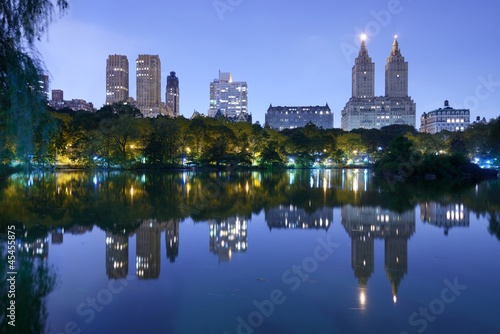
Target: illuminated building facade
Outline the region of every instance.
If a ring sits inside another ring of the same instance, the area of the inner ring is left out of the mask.
[[[455,109],[449,106],[449,102],[447,99],[444,103],[444,108],[440,108],[427,113],[423,113],[420,119],[421,123],[419,132],[434,134],[444,130],[452,132],[464,131],[470,124],[470,109]]]
[[[136,61],[136,105],[144,117],[155,117],[166,114],[166,107],[161,102],[161,63],[158,55],[152,55],[140,54]]]
[[[385,67],[385,96],[374,96],[375,89],[374,82],[375,73],[374,64],[371,58],[368,54],[365,38],[362,39],[360,52],[352,69],[352,96],[344,108],[341,113],[341,128],[346,131],[359,128],[372,129],[372,128],[379,129],[385,126],[398,124],[399,125],[409,125],[415,127],[416,104],[408,95],[408,63],[401,54],[396,36]]]
[[[301,127],[303,127],[310,122],[325,129],[329,129],[333,128],[333,114],[327,103],[325,106],[295,106],[291,107],[283,106],[278,106],[274,107],[270,105],[265,115],[265,123],[270,127],[277,130],[290,129]]]
[[[106,62],[106,105],[110,105],[114,103],[127,101],[129,98],[129,63],[126,55],[109,55]]]
[[[223,116],[235,121],[241,119],[240,114],[244,116],[249,115],[248,110],[248,86],[246,82],[242,81],[232,81],[232,75],[228,72],[219,72],[219,78],[210,83],[210,107],[207,115],[211,117],[216,117],[218,113]]]

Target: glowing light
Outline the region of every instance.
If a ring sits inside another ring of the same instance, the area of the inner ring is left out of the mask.
[[[393,297],[393,303],[396,303],[397,302],[397,298],[395,294]]]
[[[360,37],[361,41],[366,41],[367,39],[367,35],[363,33]]]
[[[394,39],[397,39],[398,37],[398,35],[394,35]]]
[[[362,291],[360,294],[360,301],[361,305],[365,305],[366,303],[366,297],[364,292]]]

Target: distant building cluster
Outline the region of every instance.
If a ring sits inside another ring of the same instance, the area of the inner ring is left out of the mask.
[[[408,63],[402,55],[396,35],[385,67],[385,96],[375,96],[375,65],[368,53],[365,36],[363,35],[359,52],[352,68],[352,95],[341,112],[341,130],[348,131],[359,128],[370,129],[378,129],[391,125],[408,125],[416,128],[416,104],[408,94]],[[166,79],[165,101],[161,99],[161,63],[159,55],[139,54],[136,60],[136,99],[129,96],[129,62],[126,55],[109,55],[106,61],[106,105],[125,102],[137,107],[144,117],[156,117],[162,115],[173,117],[180,116],[180,98],[179,79],[173,70]],[[231,72],[219,72],[219,76],[210,83],[208,117],[252,123],[252,116],[248,109],[248,85],[246,81],[233,81]],[[324,129],[334,128],[333,113],[327,103],[323,106],[269,106],[265,114],[265,125],[277,130],[300,128],[310,123]],[[470,109],[452,109],[446,100],[444,108],[422,113],[420,120],[420,132],[434,134],[443,130],[452,131],[464,131],[470,124]],[[81,99],[64,100],[62,90],[52,90],[52,99],[49,100],[49,79],[47,75],[41,75],[37,89],[46,96],[50,106],[56,109],[69,108],[75,110],[84,110],[92,112],[96,110],[91,103]],[[204,115],[195,110],[191,118]]]
[[[304,127],[306,124],[311,123],[319,127],[326,129],[333,128],[333,114],[327,103],[325,106],[279,106],[273,107],[271,103],[265,115],[265,123],[270,127],[278,130],[299,128],[300,127]]]
[[[179,104],[180,106],[179,81],[174,72],[172,71],[167,79],[165,102],[161,102],[161,63],[159,55],[139,54],[136,63],[136,101],[129,96],[129,63],[126,55],[109,55],[106,64],[106,104],[110,105],[114,103],[127,102],[137,107],[141,112],[144,117],[156,117],[160,115],[175,117],[180,115]]]
[[[379,129],[385,126],[398,124],[401,125],[409,125],[415,127],[416,105],[408,94],[408,63],[401,54],[396,36],[393,43],[391,52],[385,67],[385,96],[375,96],[375,66],[367,52],[365,38],[362,39],[361,48],[352,68],[352,96],[344,108],[341,113],[341,128],[346,131],[359,128],[372,129],[372,128]]]
[[[444,130],[452,132],[463,131],[470,125],[470,109],[455,109],[449,106],[449,102],[447,99],[444,103],[444,108],[441,108],[422,114],[421,119],[420,132],[434,134]]]
[[[76,111],[80,111],[95,112],[96,110],[91,102],[88,102],[82,99],[64,100],[64,95],[63,91],[55,88],[52,92],[52,98],[49,102],[49,106],[56,110],[67,108]]]

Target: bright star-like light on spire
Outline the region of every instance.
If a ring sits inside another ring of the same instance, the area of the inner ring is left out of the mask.
[[[360,37],[361,41],[366,41],[367,39],[367,35],[363,33]]]

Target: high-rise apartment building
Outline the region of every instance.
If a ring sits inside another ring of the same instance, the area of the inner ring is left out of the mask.
[[[179,101],[180,97],[179,86],[179,80],[176,76],[176,74],[173,70],[167,78],[165,101],[167,107],[167,111],[168,115],[175,117],[180,116],[180,111],[179,107],[180,103]]]
[[[219,78],[210,83],[210,108],[207,114],[211,117],[215,117],[219,114],[233,120],[241,119],[240,114],[248,115],[248,88],[247,83],[243,81],[233,82],[232,79],[231,73],[225,72],[219,72]]]
[[[373,128],[379,129],[385,126],[398,124],[399,125],[409,125],[415,127],[416,119],[416,105],[408,94],[408,63],[401,54],[396,36],[393,43],[390,55],[387,59],[385,70],[385,96],[374,96],[374,64],[368,54],[365,39],[362,40],[359,54],[355,61],[352,71],[352,96],[344,108],[341,113],[341,126],[343,130],[348,131],[358,128],[364,128],[368,129]]]
[[[408,62],[406,62],[400,51],[398,42],[395,36],[390,55],[387,59],[387,62],[385,68],[385,96],[390,97],[396,97],[403,98],[408,96]]]
[[[106,64],[106,105],[110,105],[117,102],[127,101],[129,97],[129,63],[127,57],[123,55],[109,55]]]
[[[144,117],[155,117],[162,114],[165,114],[165,110],[161,103],[161,65],[159,55],[152,55],[140,54],[136,61],[136,94],[137,108],[140,110]]]
[[[362,36],[361,48],[358,56],[355,60],[355,64],[352,68],[352,97],[359,98],[370,98],[374,97],[374,88],[375,70],[375,66],[371,58],[368,54],[366,46],[366,36]]]

